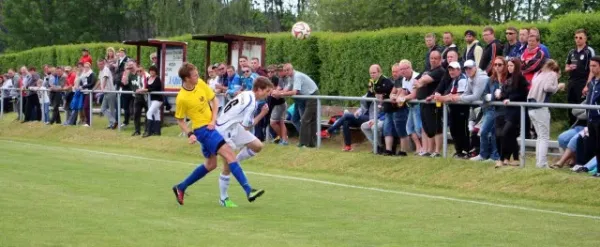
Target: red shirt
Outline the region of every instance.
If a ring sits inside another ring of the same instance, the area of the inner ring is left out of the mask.
[[[90,65],[92,64],[92,57],[89,55],[85,56],[82,56],[79,61],[79,63],[85,64],[86,62],[91,64]]]
[[[70,72],[72,73],[69,73],[66,80],[65,87],[73,87],[75,85],[76,73],[74,72]]]

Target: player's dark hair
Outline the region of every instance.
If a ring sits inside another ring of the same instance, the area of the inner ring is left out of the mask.
[[[274,86],[272,82],[271,82],[269,78],[262,76],[260,76],[255,79],[253,87],[255,89],[259,89],[263,90],[269,88],[274,88]]]
[[[600,64],[600,56],[595,56],[591,58],[590,61],[593,61],[599,64]]]
[[[185,81],[186,78],[189,78],[192,72],[193,71],[197,69],[192,63],[187,63],[186,61],[181,67],[178,72],[179,77],[183,80],[181,81]]]
[[[157,67],[153,65],[154,66],[150,66],[148,70],[148,72],[153,71],[158,75],[159,74],[158,69]]]

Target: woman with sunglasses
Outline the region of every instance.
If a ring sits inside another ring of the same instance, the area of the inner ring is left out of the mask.
[[[496,162],[496,167],[510,165],[519,166],[519,153],[517,139],[519,130],[520,116],[520,107],[514,107],[508,106],[506,107],[498,106],[495,108],[504,108],[504,115],[500,118],[496,118],[496,130],[498,150],[500,155],[500,160]],[[521,102],[526,101],[529,84],[521,72],[521,63],[519,58],[512,58],[509,60],[496,60],[494,64],[495,68],[505,81],[501,84],[501,88],[495,92],[494,98],[502,102],[506,105],[512,101]],[[509,163],[511,154],[513,157],[514,163]]]
[[[549,59],[544,65],[540,71],[535,74],[532,80],[532,85],[527,97],[528,102],[546,103],[550,101],[550,96],[565,87],[564,83],[558,83],[558,79],[560,76],[560,69],[556,61]],[[536,146],[536,166],[539,168],[548,168],[547,155],[550,130],[550,112],[548,107],[528,107],[528,113],[531,119],[531,121],[538,135]]]

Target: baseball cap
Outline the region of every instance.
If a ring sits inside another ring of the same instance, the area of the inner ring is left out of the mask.
[[[467,68],[477,67],[476,66],[476,65],[474,61],[472,60],[468,60],[464,63],[464,67]]]
[[[466,30],[464,35],[467,36],[468,35],[472,36],[476,36],[475,32],[471,30]]]
[[[461,67],[459,63],[455,61],[453,62],[451,62],[448,66],[451,68],[457,69],[461,69]]]

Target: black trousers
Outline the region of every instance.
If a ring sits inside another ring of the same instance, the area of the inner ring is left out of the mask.
[[[133,95],[127,94],[122,94],[121,97],[121,108],[123,109],[124,113],[124,115],[123,124],[128,125],[131,117],[131,112],[133,108],[134,103],[134,99]]]
[[[141,97],[135,97],[134,102],[134,124],[135,130],[136,132],[140,132],[141,124],[141,116],[142,112],[147,112],[148,108],[146,100],[145,100],[142,95]]]
[[[464,105],[452,105],[449,107],[450,111],[451,120],[450,125],[450,130],[456,151],[456,153],[468,153],[470,150],[470,143],[468,127],[468,120],[470,112],[470,106]]]
[[[40,120],[41,118],[41,110],[38,95],[34,93],[26,97],[24,114],[25,116],[25,122],[32,121]]]
[[[504,116],[500,116],[496,118],[495,122],[496,142],[499,155],[500,153],[501,160],[509,160],[512,154],[514,160],[519,160],[519,146],[517,141],[517,137],[519,133],[519,125],[509,120],[504,118]]]
[[[592,146],[593,153],[597,160],[598,161],[600,161],[600,122],[588,122],[588,129],[590,142],[587,146]],[[586,163],[581,163],[584,164]]]
[[[306,100],[306,104],[305,109],[301,118],[300,143],[300,144],[308,147],[316,147],[316,134],[317,136],[316,129],[316,124],[317,120],[316,116],[317,108],[317,100],[310,99]],[[318,90],[314,95],[318,94]]]
[[[58,123],[59,125],[61,122],[61,118],[59,110],[60,104],[61,106],[62,97],[61,93],[55,92],[51,92],[50,94],[51,106],[53,107],[51,119],[50,117],[50,124]]]

